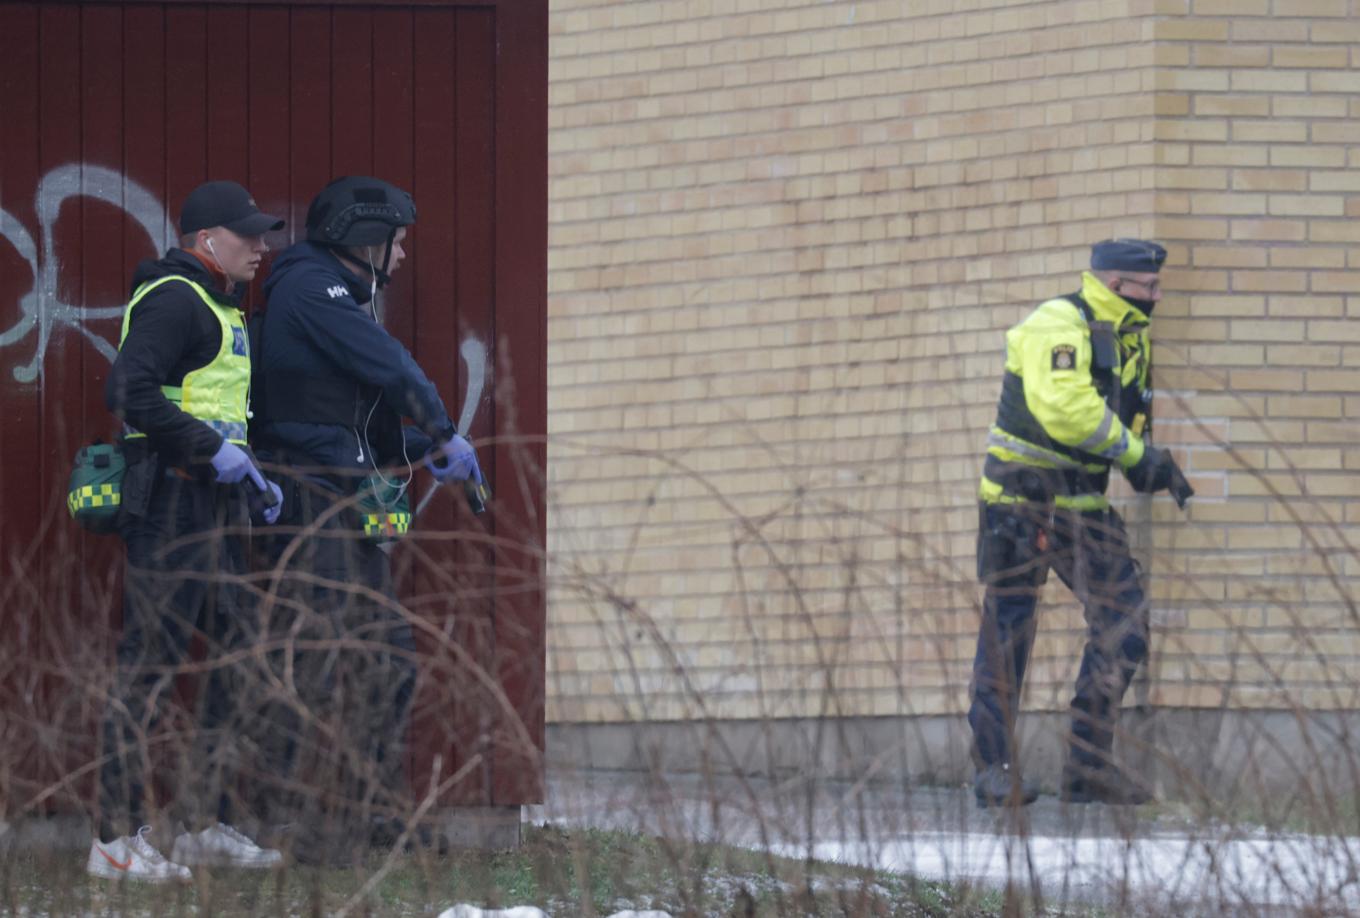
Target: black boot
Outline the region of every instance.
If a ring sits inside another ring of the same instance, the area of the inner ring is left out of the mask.
[[[977,771],[974,782],[974,791],[977,804],[980,808],[1008,806],[1022,806],[1032,804],[1039,796],[1038,785],[1022,778],[1006,764],[991,764]]]
[[[1063,768],[1062,799],[1066,802],[1079,804],[1096,803],[1118,806],[1134,806],[1152,802],[1155,798],[1149,789],[1122,769],[1114,765],[1098,766],[1085,766],[1070,762]]]

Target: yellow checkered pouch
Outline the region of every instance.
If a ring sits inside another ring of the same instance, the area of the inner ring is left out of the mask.
[[[412,518],[408,489],[405,482],[397,483],[377,475],[371,475],[365,480],[358,494],[357,508],[361,518],[364,535],[369,539],[378,542],[394,541],[409,532]]]
[[[71,517],[84,528],[95,533],[107,534],[115,530],[121,503],[123,481],[126,470],[126,459],[120,446],[97,441],[77,451],[69,481],[67,504]]]

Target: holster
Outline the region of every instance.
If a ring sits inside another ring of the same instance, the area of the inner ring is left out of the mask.
[[[128,462],[123,482],[120,515],[125,518],[134,519],[143,519],[148,511],[153,489],[163,475],[158,455],[141,447],[128,447]]]
[[[979,511],[979,530],[977,550],[977,574],[979,581],[988,586],[1007,588],[1025,587],[1036,588],[1046,583],[1049,567],[1049,528],[1044,521],[1044,506],[1034,504],[1000,505],[989,507],[983,503]]]

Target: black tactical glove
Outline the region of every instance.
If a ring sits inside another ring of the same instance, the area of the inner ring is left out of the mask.
[[[1169,452],[1147,444],[1142,458],[1125,472],[1126,477],[1135,490],[1141,493],[1153,493],[1167,489],[1176,501],[1179,507],[1183,509],[1187,500],[1195,493]]]

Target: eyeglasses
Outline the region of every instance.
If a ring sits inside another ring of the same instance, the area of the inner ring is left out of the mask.
[[[1134,278],[1121,276],[1117,278],[1122,284],[1132,284],[1143,288],[1150,296],[1156,296],[1160,290],[1160,283],[1157,279],[1150,282],[1141,281]]]

